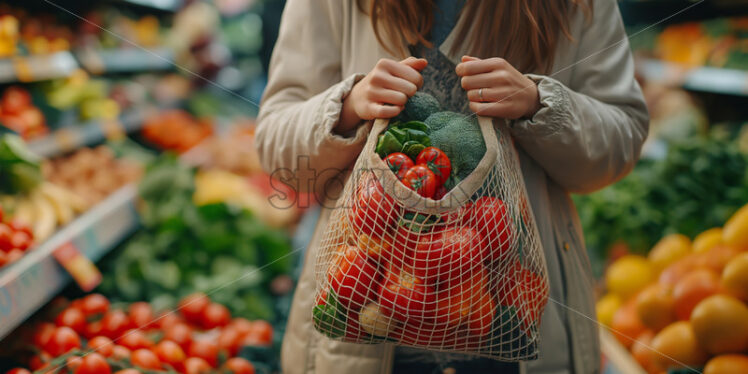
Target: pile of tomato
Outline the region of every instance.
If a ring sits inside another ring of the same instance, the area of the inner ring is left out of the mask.
[[[524,218],[513,220],[501,198],[485,196],[443,215],[427,215],[409,211],[384,192],[381,184],[370,172],[362,177],[353,202],[347,211],[348,217],[340,223],[341,243],[328,269],[326,286],[317,298],[313,321],[318,329],[329,336],[351,341],[395,340],[412,345],[482,349],[491,337],[499,318],[513,319],[517,330],[528,332],[531,326],[537,326],[542,309],[547,300],[547,282],[544,277],[523,265],[517,252],[518,231]],[[391,154],[386,161],[389,165],[399,165],[398,176],[407,168],[401,179],[406,185],[415,186],[409,177],[417,166],[410,167],[400,154]],[[433,169],[435,161],[449,175],[448,161],[444,164],[438,150],[426,148],[418,158],[425,152]],[[428,196],[432,189],[423,184],[415,188],[421,195]],[[434,173],[428,169],[427,178],[418,181],[430,180]]]
[[[212,302],[205,294],[193,294],[181,300],[176,310],[164,311],[157,314],[147,302],[137,302],[129,305],[126,310],[112,308],[108,299],[100,294],[92,294],[73,301],[62,310],[52,322],[42,322],[35,327],[31,342],[36,353],[29,359],[28,368],[38,373],[106,374],[111,373],[128,374],[166,372],[193,374],[221,373],[250,374],[255,372],[254,366],[247,360],[236,356],[242,346],[269,346],[272,342],[273,328],[265,321],[251,321],[241,318],[232,319],[229,311],[225,306]],[[14,374],[30,373],[27,369],[17,368],[7,373]]]
[[[415,191],[421,196],[438,200],[442,198],[448,191],[444,183],[449,179],[452,171],[451,162],[446,154],[441,150],[435,147],[427,147],[420,152],[414,161],[406,154],[399,152],[392,153],[386,156],[384,160],[387,165],[405,186]]]
[[[6,222],[3,221],[3,212],[0,207],[0,267],[14,262],[21,258],[27,250],[32,247],[34,235],[30,227],[16,221]]]

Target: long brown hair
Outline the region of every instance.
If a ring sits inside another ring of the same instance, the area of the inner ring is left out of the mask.
[[[589,20],[592,12],[592,0],[467,0],[462,10],[467,20],[473,21],[463,23],[456,32],[456,40],[467,40],[469,54],[480,58],[503,57],[522,72],[548,73],[551,68],[560,34],[573,41],[570,30],[570,22],[574,12],[580,7]],[[431,47],[429,37],[433,24],[434,14],[436,7],[434,0],[367,0],[357,0],[359,8],[369,15],[378,41],[389,52],[396,55],[408,55],[406,45],[422,44]],[[457,53],[460,45],[456,42],[449,52]],[[474,23],[482,27],[471,27]]]

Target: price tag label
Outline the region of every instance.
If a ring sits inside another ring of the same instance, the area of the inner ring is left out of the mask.
[[[101,283],[102,275],[94,263],[86,257],[71,243],[66,243],[55,250],[53,254],[58,262],[71,276],[83,291],[88,292],[92,290]]]

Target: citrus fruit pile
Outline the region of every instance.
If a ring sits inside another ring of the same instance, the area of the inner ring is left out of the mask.
[[[597,317],[632,354],[641,367],[651,374],[664,373],[673,368],[691,368],[710,374],[748,373],[748,271],[748,204],[736,212],[722,228],[709,229],[692,240],[684,235],[674,234],[664,237],[652,248],[647,257],[635,255],[626,255],[614,261],[606,271],[605,282],[607,293],[597,302]]]

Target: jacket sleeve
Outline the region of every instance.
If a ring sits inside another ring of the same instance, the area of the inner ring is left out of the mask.
[[[263,166],[267,171],[287,182],[293,178],[292,186],[301,191],[322,192],[328,180],[335,177],[355,160],[364,145],[369,126],[362,126],[347,136],[335,135],[332,130],[338,122],[342,107],[342,102],[361,75],[353,75],[342,79],[341,74],[341,40],[343,19],[341,6],[334,1],[289,0],[283,13],[279,34],[271,60],[268,83],[259,112],[256,142]]]
[[[594,15],[591,23],[587,24],[576,39],[578,49],[574,64],[568,68],[573,69],[568,87],[549,76],[528,75],[538,84],[541,108],[532,119],[514,121],[511,125],[511,132],[524,150],[544,168],[549,176],[568,191],[582,193],[597,190],[620,179],[630,171],[638,160],[641,148],[648,132],[649,118],[640,88],[634,78],[634,65],[616,1],[612,0],[599,0],[594,2]]]

